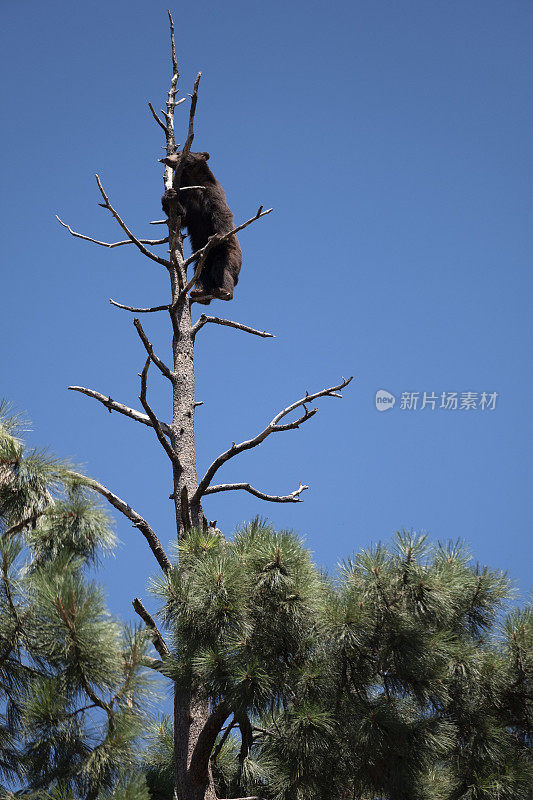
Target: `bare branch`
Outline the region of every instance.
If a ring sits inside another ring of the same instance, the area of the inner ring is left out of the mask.
[[[117,302],[110,298],[109,300],[110,304],[122,309],[137,313],[151,313],[160,311],[169,310],[170,306],[169,304],[153,307],[144,308],[128,306]]]
[[[173,171],[171,167],[167,165],[165,169],[165,186],[169,188],[174,185],[179,186],[185,162],[189,153],[194,137],[194,120],[198,96],[198,90],[201,77],[201,72],[199,72],[195,80],[193,91],[191,98],[191,104],[189,114],[188,135],[175,168],[173,177]],[[174,72],[168,97],[166,118],[167,120],[167,157],[175,152],[175,145],[173,111],[176,103],[174,103],[175,89],[179,75],[175,66]],[[174,42],[171,21],[171,37]]]
[[[172,80],[171,87],[175,89],[176,84],[179,77],[179,73],[177,63],[175,44],[174,27],[173,19],[170,10],[168,10],[169,22],[170,26],[171,38],[171,48],[172,56],[173,72],[173,76]]]
[[[124,501],[102,484],[95,480],[87,477],[79,473],[71,472],[70,474],[73,478],[102,495],[112,506],[133,522],[134,527],[138,528],[148,542],[149,546],[162,570],[166,573],[171,571],[172,565],[165,552],[158,538],[146,520],[143,518]]]
[[[272,433],[296,429],[317,413],[317,409],[307,409],[306,405],[316,399],[325,396],[340,397],[339,392],[351,382],[351,378],[344,380],[338,385],[320,391],[310,395],[308,393],[302,398],[281,411],[275,416],[266,428],[254,437],[237,445],[233,443],[229,449],[217,457],[212,463],[201,480],[195,493],[190,500],[191,505],[199,502],[201,498],[205,493],[218,469],[227,461],[242,452],[253,448],[259,445]],[[298,407],[304,407],[304,414],[293,422],[279,425],[280,420]]]
[[[202,271],[207,257],[212,249],[216,246],[225,241],[257,220],[271,213],[273,208],[263,211],[263,207],[260,206],[256,215],[245,222],[224,234],[215,234],[210,237],[204,247],[194,253],[183,262],[183,268],[185,269],[191,264],[196,261],[195,271],[192,277],[186,285],[180,292],[176,301],[173,307],[179,304],[184,298],[197,281]]]
[[[110,212],[124,231],[133,244],[134,243],[143,255],[156,262],[164,266],[168,269],[170,266],[170,261],[156,255],[147,249],[135,236],[129,229],[121,218],[116,210],[112,207],[104,190],[98,174],[95,175],[99,189],[105,202],[100,205],[110,211]]]
[[[223,234],[216,234],[210,237],[204,247],[189,256],[184,262],[184,266],[186,267],[197,260],[206,256],[210,251],[215,246],[226,240],[240,231],[244,229],[257,220],[271,213],[275,209],[271,208],[264,211],[262,206],[260,206],[256,214],[245,222],[229,231]]]
[[[156,650],[163,660],[170,654],[169,649],[153,618],[147,610],[139,598],[135,598],[132,602],[133,607],[136,612],[143,620],[148,628],[150,629],[152,641]]]
[[[258,498],[266,501],[278,503],[301,502],[300,494],[310,487],[300,484],[298,489],[288,495],[284,496],[268,495],[254,488],[248,483],[235,483],[233,484],[223,484],[211,486],[206,489],[203,494],[205,495],[228,491],[240,490],[244,490]]]
[[[198,96],[198,90],[202,72],[199,72],[196,77],[191,98],[191,102],[189,114],[188,134],[177,165],[174,173],[176,182],[179,187],[180,184],[181,176],[185,162],[190,151],[194,137],[194,120]]]
[[[274,431],[279,432],[296,429],[298,428],[300,424],[304,423],[318,412],[318,409],[313,409],[309,410],[304,406],[304,414],[292,422],[281,425],[276,425]]]
[[[166,135],[168,132],[167,125],[163,123],[155,111],[151,103],[152,102],[148,102],[148,105],[151,112],[154,118],[158,125],[162,128]]]
[[[152,344],[150,342],[143,329],[139,319],[135,318],[133,322],[136,329],[149,357],[167,379],[172,382],[174,381],[174,374],[164,362],[154,353]]]
[[[68,229],[72,236],[85,240],[110,249],[125,245],[133,244],[134,240],[130,239],[110,243],[98,240],[92,237],[87,236],[75,231],[66,223],[60,219],[58,215],[55,215],[60,224],[64,227]],[[156,240],[144,239],[138,241],[142,244],[155,245],[161,245],[167,243],[169,240],[168,236],[164,238]]]
[[[265,338],[275,338],[274,335],[265,331],[260,331],[240,323],[220,318],[202,314],[198,320],[193,326],[191,330],[191,333],[194,338],[199,330],[207,323],[211,323],[230,327]]]
[[[153,427],[152,423],[149,417],[133,409],[113,400],[110,396],[106,396],[91,389],[79,386],[69,386],[68,389],[79,392],[97,400],[105,406],[110,412],[114,410],[128,417],[149,427]],[[162,430],[167,436],[171,435],[171,427],[166,423],[158,420]]]
[[[308,403],[311,402],[320,397],[328,396],[342,398],[341,391],[352,381],[353,377],[353,376],[347,379],[343,379],[341,383],[333,387],[319,391],[310,395],[307,391],[305,397],[297,401],[279,413],[272,421],[271,425],[277,425],[278,422],[292,411],[300,406],[304,406]],[[283,426],[277,426],[280,428]]]
[[[174,465],[179,466],[179,458],[171,445],[165,437],[160,424],[153,410],[147,401],[147,380],[148,370],[151,362],[151,358],[149,355],[141,373],[141,391],[139,399],[149,418],[159,441],[169,458]]]

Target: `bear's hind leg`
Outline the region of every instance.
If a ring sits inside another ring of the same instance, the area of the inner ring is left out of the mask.
[[[228,282],[226,265],[227,261],[227,248],[222,244],[214,249],[208,256],[199,279],[190,294],[191,299],[201,303],[208,304],[211,299],[216,299],[231,300],[233,296],[233,280]]]

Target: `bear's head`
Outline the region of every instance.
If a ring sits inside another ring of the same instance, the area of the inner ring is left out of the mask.
[[[185,159],[184,169],[189,175],[200,174],[205,171],[205,165],[210,156],[208,152],[204,152],[194,153],[190,152]],[[172,155],[160,160],[164,164],[174,169],[176,168],[178,161],[181,156],[181,152],[178,151]]]

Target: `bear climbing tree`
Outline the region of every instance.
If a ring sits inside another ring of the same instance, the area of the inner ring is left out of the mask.
[[[190,239],[192,250],[197,251],[206,245],[211,235],[228,234],[223,241],[211,250],[206,259],[201,272],[189,296],[191,300],[207,305],[214,298],[231,301],[242,263],[242,252],[236,235],[232,233],[234,226],[234,219],[226,201],[224,190],[207,165],[209,153],[188,153],[184,159],[180,182],[187,185],[166,190],[162,199],[163,210],[169,215],[172,202],[177,203],[177,214],[181,220],[181,226],[187,228]],[[181,154],[177,153],[160,161],[175,170],[181,158]]]
[[[196,78],[190,101],[186,141],[180,153],[175,145],[174,110],[188,98],[177,99],[179,75],[172,17],[169,11],[172,64],[172,76],[163,119],[149,106],[152,116],[165,134],[164,208],[168,215],[168,235],[159,239],[141,239],[134,234],[112,204],[98,175],[96,181],[103,200],[100,204],[112,215],[127,237],[124,241],[109,243],[78,233],[58,217],[59,222],[74,236],[108,248],[132,244],[145,256],[167,270],[170,282],[170,300],[165,304],[151,308],[133,307],[111,300],[114,306],[136,314],[166,312],[170,319],[172,339],[172,366],[167,365],[156,353],[138,316],[132,321],[146,351],[146,359],[141,371],[139,400],[145,413],[129,407],[100,392],[81,386],[68,387],[98,401],[107,408],[151,428],[170,461],[173,478],[173,499],[177,537],[182,538],[192,528],[208,530],[215,524],[207,522],[202,509],[202,498],[220,492],[244,490],[265,501],[279,503],[300,502],[305,484],[285,495],[269,494],[245,482],[215,484],[214,479],[220,467],[243,452],[257,446],[272,434],[297,429],[318,411],[309,405],[320,397],[339,397],[352,378],[341,380],[338,385],[304,395],[278,412],[262,430],[247,440],[235,443],[215,458],[201,478],[197,476],[194,427],[195,422],[194,351],[196,337],[206,325],[228,326],[244,333],[266,338],[273,335],[234,321],[203,314],[192,324],[191,306],[194,302],[207,303],[214,299],[231,299],[241,264],[241,253],[236,234],[272,212],[260,207],[255,215],[236,227],[222,189],[206,165],[207,153],[192,153],[195,117],[201,73]],[[174,797],[178,800],[216,800],[210,767],[210,758],[218,734],[231,711],[223,704],[209,706],[181,683],[174,689]],[[86,478],[88,485],[131,521],[145,538],[164,575],[170,575],[174,567],[153,528],[131,505],[101,483]],[[172,398],[171,422],[164,422],[157,417],[148,400],[148,379],[151,365],[169,382]],[[155,622],[139,598],[134,598],[133,607],[150,631],[154,646],[163,662],[171,652]],[[199,208],[214,202],[219,204],[207,225],[193,219]],[[184,257],[182,229],[185,225],[189,230],[193,251],[189,257]],[[168,258],[156,254],[151,248],[168,243]]]

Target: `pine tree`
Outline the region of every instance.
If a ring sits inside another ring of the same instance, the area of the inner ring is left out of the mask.
[[[228,796],[250,795],[291,800],[336,798],[406,800],[516,800],[530,796],[533,774],[531,758],[532,708],[531,679],[533,630],[531,609],[511,612],[502,624],[502,612],[512,593],[508,579],[499,572],[477,567],[461,544],[431,547],[423,536],[400,532],[391,546],[380,545],[343,563],[333,580],[318,571],[300,540],[289,532],[277,532],[257,519],[229,541],[212,534],[191,534],[182,542],[180,567],[153,588],[164,601],[164,621],[178,644],[165,666],[172,678],[194,687],[210,706],[211,735],[190,766],[205,776],[210,752],[217,786]],[[159,752],[152,769],[164,773],[165,760]]]
[[[516,800],[529,797],[533,774],[530,746],[532,733],[533,615],[530,608],[505,611],[513,592],[505,574],[475,565],[461,543],[431,546],[424,537],[400,531],[391,545],[379,545],[342,562],[335,577],[318,570],[302,541],[290,531],[277,531],[258,518],[227,539],[218,531],[191,529],[177,540],[178,555],[169,571],[153,581],[152,591],[160,600],[162,633],[141,603],[139,608],[160,659],[148,655],[146,634],[119,626],[106,611],[100,590],[86,578],[86,568],[114,544],[108,520],[69,465],[35,451],[27,452],[13,429],[13,420],[5,417],[0,432],[2,581],[0,643],[2,773],[8,780],[19,779],[28,798],[123,798],[127,800],[171,800],[174,796],[174,721],[149,719],[147,668],[155,669],[209,710],[188,765],[193,781],[205,785],[211,774],[218,796],[294,800],[337,798],[363,800]]]
[[[19,422],[4,403],[0,408],[0,557],[1,561],[0,612],[0,776],[10,785],[18,783],[24,788],[24,796],[37,798],[98,797],[138,767],[139,740],[146,727],[146,704],[151,693],[149,680],[142,666],[149,643],[143,630],[121,625],[108,614],[100,588],[88,578],[88,571],[115,542],[109,517],[95,502],[95,495],[82,485],[70,466],[43,451],[27,450],[19,436]],[[1,789],[2,796],[8,795],[7,788]]]

